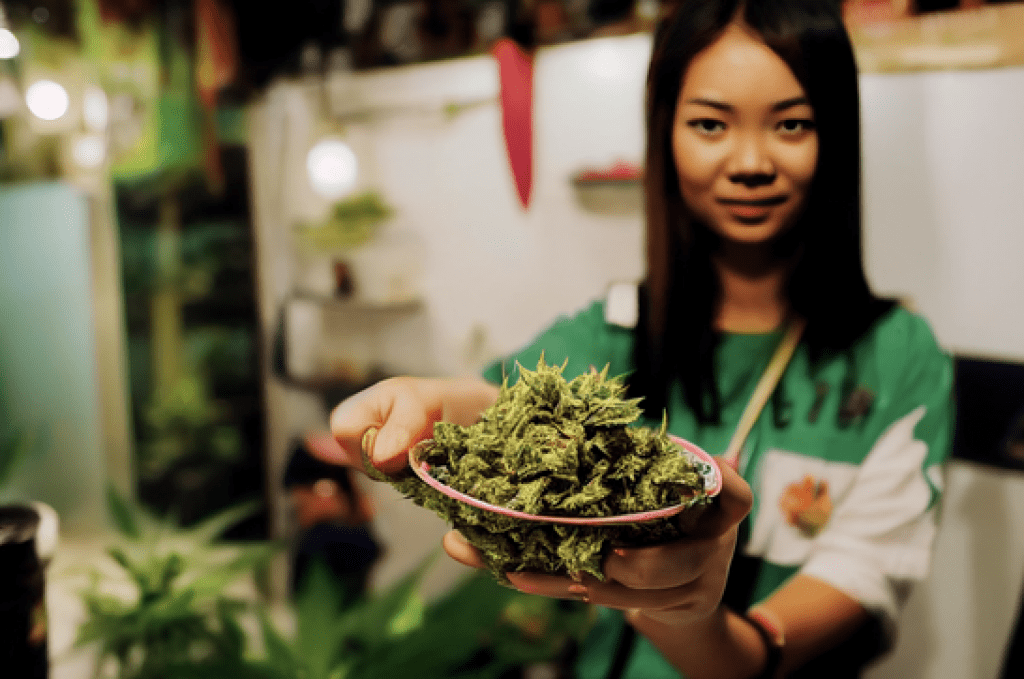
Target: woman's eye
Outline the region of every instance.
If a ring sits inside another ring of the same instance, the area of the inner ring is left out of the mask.
[[[794,135],[813,130],[815,129],[814,121],[809,119],[787,119],[779,122],[779,130],[785,134]]]
[[[718,133],[725,130],[725,124],[721,121],[713,119],[696,119],[688,122],[688,125],[699,133],[706,135],[710,135]]]

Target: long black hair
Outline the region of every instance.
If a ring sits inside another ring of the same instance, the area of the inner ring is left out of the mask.
[[[805,90],[814,111],[819,146],[817,166],[806,205],[797,222],[784,237],[791,248],[801,253],[788,279],[785,290],[791,310],[808,321],[803,340],[814,364],[826,356],[844,353],[894,303],[874,296],[865,280],[861,250],[861,204],[859,95],[855,57],[836,3],[825,0],[682,0],[676,11],[657,28],[648,76],[646,108],[647,139],[645,176],[647,273],[641,290],[634,373],[628,378],[632,395],[643,396],[646,413],[659,418],[675,383],[680,383],[685,401],[702,423],[719,421],[720,407],[713,356],[720,337],[712,325],[722,291],[711,258],[717,238],[691,214],[681,195],[671,144],[677,102],[687,68],[695,56],[714,42],[733,21],[742,21],[785,61]]]

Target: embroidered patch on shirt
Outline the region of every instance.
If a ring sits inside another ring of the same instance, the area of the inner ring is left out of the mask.
[[[788,524],[799,530],[804,537],[812,539],[828,523],[833,508],[827,480],[818,480],[808,474],[801,481],[788,484],[779,501],[779,507]]]

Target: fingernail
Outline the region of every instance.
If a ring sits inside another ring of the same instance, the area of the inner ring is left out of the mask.
[[[588,595],[588,589],[585,585],[579,584],[573,584],[569,586],[567,591],[572,594],[579,594]]]
[[[379,433],[379,429],[375,427],[370,427],[365,431],[361,441],[361,453],[367,457],[372,458],[373,447],[378,433]]]
[[[377,469],[372,462],[372,453],[375,441],[379,431],[376,427],[370,427],[364,434],[361,441],[361,455],[363,467],[363,471],[372,479],[379,481],[389,481],[388,477]]]
[[[613,550],[613,554],[620,556],[626,556],[626,549],[617,548]]]

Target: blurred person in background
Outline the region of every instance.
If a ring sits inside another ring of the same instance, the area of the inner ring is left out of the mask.
[[[517,364],[566,363],[567,380],[596,366],[627,377],[630,397],[644,397],[645,425],[659,426],[665,413],[669,431],[715,454],[728,450],[757,385],[787,339],[797,342],[780,380],[735,457],[721,462],[725,488],[694,533],[667,545],[613,550],[604,560],[605,581],[510,572],[508,578],[525,593],[588,601],[598,607],[598,619],[577,657],[575,672],[579,678],[853,677],[892,645],[900,609],[911,586],[928,572],[952,423],[952,366],[924,319],[871,292],[864,275],[861,248],[859,96],[856,64],[837,3],[818,0],[685,0],[656,31],[647,89],[646,211],[647,277],[634,293],[598,301],[574,316],[561,318],[515,356],[487,368],[483,380],[392,378],[343,401],[332,413],[331,429],[340,447],[323,458],[359,468],[363,444],[373,466],[388,474],[404,467],[408,448],[431,435],[437,420],[470,425],[495,401],[504,372],[515,382]],[[455,531],[443,539],[448,555],[465,564],[482,567],[481,555]]]
[[[314,560],[322,561],[344,586],[342,606],[350,605],[365,594],[370,572],[381,555],[381,549],[372,530],[373,506],[368,496],[359,487],[351,468],[324,463],[320,458],[337,455],[338,445],[331,435],[314,433],[294,442],[284,475],[283,484],[289,493],[294,510],[299,532],[292,573],[292,591],[300,587],[302,580]]]

